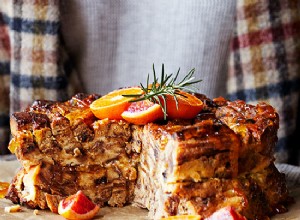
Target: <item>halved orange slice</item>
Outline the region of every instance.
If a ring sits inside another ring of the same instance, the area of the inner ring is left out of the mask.
[[[161,219],[163,220],[201,220],[201,216],[199,215],[180,215],[176,216],[171,216],[164,218]]]
[[[176,96],[178,104],[176,107],[176,102],[173,96],[169,95],[166,95],[167,113],[167,117],[171,119],[179,118],[182,119],[191,119],[195,117],[203,108],[203,102],[195,96],[189,93],[182,91],[178,91],[179,95],[176,95]],[[164,103],[164,102],[161,98],[161,102]]]
[[[0,198],[4,198],[8,190],[10,184],[7,182],[0,182]]]
[[[78,191],[77,193],[68,197],[64,199],[59,202],[58,211],[58,213],[67,219],[76,220],[81,220],[92,219],[98,212],[100,208],[100,207],[87,198],[82,191]]]
[[[131,123],[139,125],[143,125],[154,121],[158,119],[162,119],[164,115],[161,106],[152,102],[148,100],[142,100],[144,101],[132,102],[130,105],[126,111],[125,111],[121,114],[122,118]]]
[[[233,207],[229,206],[228,207],[224,207],[216,211],[211,215],[207,218],[205,219],[210,220],[220,220],[218,219],[227,220],[247,220],[247,218],[236,211]]]
[[[113,91],[109,93],[94,101],[90,106],[90,108],[93,113],[97,118],[102,119],[106,118],[111,119],[122,119],[121,114],[128,108],[131,103],[129,101],[133,100],[135,98],[131,97],[125,97],[122,95],[137,94],[142,94],[143,92],[141,88],[139,87],[131,87],[129,88],[121,89]]]

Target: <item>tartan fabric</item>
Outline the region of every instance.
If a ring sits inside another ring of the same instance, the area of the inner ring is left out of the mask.
[[[229,60],[228,89],[230,99],[241,99],[253,104],[259,101],[264,101],[269,103],[277,109],[280,117],[279,139],[276,149],[276,160],[279,162],[297,163],[297,155],[299,156],[300,141],[295,135],[300,134],[299,127],[299,103],[300,81],[300,4],[299,0],[262,0],[258,1],[250,0],[239,0],[237,3],[237,10],[235,30],[231,46],[231,52]]]
[[[295,161],[300,145],[296,137],[299,133],[299,72],[300,68],[299,49],[300,32],[299,19],[299,0],[237,0],[236,17],[236,23],[231,46],[231,52],[229,58],[228,87],[228,97],[233,100],[242,99],[248,102],[267,101],[277,108],[280,116],[279,142],[276,148],[278,162]],[[37,99],[65,100],[77,91],[82,91],[60,37],[59,0],[1,0],[0,9],[0,134],[0,153],[7,153],[6,147],[9,137],[9,113],[23,109]]]
[[[33,102],[33,100],[41,99],[62,100],[66,99],[75,92],[74,88],[81,89],[76,82],[76,76],[69,66],[68,58],[64,50],[60,39],[59,30],[60,25],[59,16],[59,0],[1,0],[0,9],[0,78],[1,88],[0,93],[1,97],[0,104],[0,150],[1,154],[8,153],[7,146],[9,135],[9,113],[22,110]]]
[[[10,47],[9,32],[7,24],[8,23],[7,18],[2,11],[7,5],[6,1],[0,4],[0,98],[0,153],[7,153],[6,147],[5,147],[9,140],[9,99],[10,77]]]

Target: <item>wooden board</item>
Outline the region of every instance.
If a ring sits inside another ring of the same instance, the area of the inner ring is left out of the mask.
[[[34,215],[33,210],[22,207],[22,212],[12,213],[4,213],[4,207],[12,205],[11,201],[4,199],[0,199],[0,219],[11,220],[19,220],[23,219],[28,220],[64,220],[64,218],[58,215],[46,210],[39,210],[38,215]],[[140,220],[147,219],[147,211],[142,209],[131,206],[128,206],[123,208],[102,208],[98,214],[94,219],[105,220],[120,220],[118,219],[127,220]],[[271,218],[271,220],[295,220],[300,219],[300,189],[298,189],[295,195],[297,195],[297,202],[291,206],[289,212],[277,215]]]
[[[4,207],[13,205],[11,201],[4,199],[0,199],[0,219],[11,220],[64,220],[64,218],[47,210],[39,210],[38,215],[34,215],[33,210],[22,206],[22,211],[17,213],[8,213],[4,212]],[[148,219],[147,217],[148,211],[138,208],[132,206],[128,206],[123,208],[102,208],[98,214],[94,219],[105,220],[120,220],[118,219],[127,220],[137,220]],[[296,202],[290,206],[288,212],[274,216],[270,220],[300,220],[300,188],[291,189],[291,196],[293,196]],[[18,162],[14,161],[0,161],[0,181],[10,181],[14,175],[18,166]]]

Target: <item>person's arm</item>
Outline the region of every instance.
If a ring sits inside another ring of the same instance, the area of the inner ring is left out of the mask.
[[[68,60],[61,41],[59,33],[60,22],[59,1],[34,2],[33,1],[5,1],[0,3],[0,103],[0,154],[8,153],[7,145],[9,138],[9,114],[16,111],[20,111],[32,104],[33,100],[42,99],[61,100],[65,100],[75,93],[81,87],[77,84],[73,84],[74,72],[69,68]]]
[[[299,63],[300,57],[300,16],[299,1],[290,0],[284,1],[277,0],[247,1],[237,0],[237,14],[235,35],[232,41],[229,66],[228,87],[229,99],[241,99],[251,103],[262,101],[268,102],[276,108],[280,117],[280,126],[278,134],[279,139],[276,149],[276,162],[283,162],[298,163],[297,158],[299,154],[300,139],[295,136],[300,134],[299,127],[299,116],[300,78],[300,67]]]

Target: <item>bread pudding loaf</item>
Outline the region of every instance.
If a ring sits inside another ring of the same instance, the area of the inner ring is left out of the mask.
[[[12,183],[11,189],[8,195],[13,201],[23,203],[33,208],[50,208],[46,200],[52,196],[61,198],[75,193],[80,190],[87,194],[92,200],[102,206],[106,204],[113,206],[121,206],[132,201],[135,182],[137,177],[136,166],[138,155],[126,148],[131,136],[130,125],[122,121],[96,120],[88,106],[97,96],[89,96],[77,95],[70,101],[63,103],[57,103],[45,101],[37,101],[26,111],[13,114],[11,118],[11,127],[13,138],[10,144],[10,148],[14,149],[16,155],[23,167]]]
[[[67,102],[37,101],[30,107],[22,112],[14,113],[11,117],[11,128],[13,137],[10,143],[10,148],[16,155],[22,167],[13,180],[6,197],[16,203],[25,204],[32,208],[50,209],[56,213],[59,200],[81,190],[94,202],[102,206],[115,206],[120,207],[129,204],[149,209],[149,217],[156,219],[174,215],[197,214],[204,219],[220,208],[230,206],[249,219],[263,219],[275,213],[288,199],[288,193],[285,183],[284,174],[279,173],[274,164],[273,150],[277,140],[278,116],[274,109],[267,104],[249,105],[242,101],[228,101],[222,98],[211,100],[203,95],[197,95],[204,103],[204,109],[196,118],[189,120],[176,120],[160,121],[143,125],[133,125],[122,120],[96,119],[88,106],[99,96],[78,94]]]

